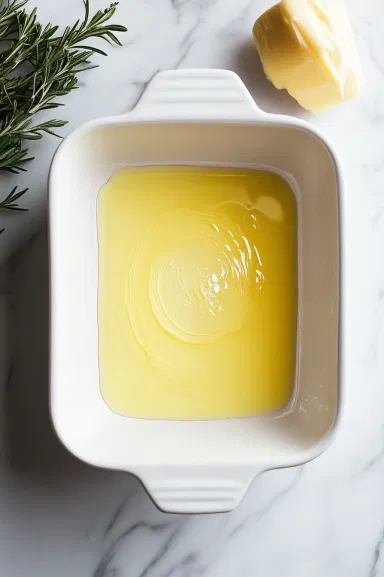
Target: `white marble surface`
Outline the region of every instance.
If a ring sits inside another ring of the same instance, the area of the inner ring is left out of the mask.
[[[43,222],[46,203],[45,185],[49,160],[58,141],[48,138],[37,144],[38,159],[20,182],[30,185],[30,213],[6,219],[7,231],[0,240],[2,259],[19,244],[26,230],[39,232],[20,248],[0,277],[0,575],[15,577],[53,575],[57,577],[295,577],[384,577],[384,128],[384,84],[382,4],[379,0],[348,1],[367,82],[362,98],[319,117],[307,117],[322,128],[334,142],[344,163],[347,180],[347,198],[344,230],[346,273],[343,294],[346,304],[345,327],[345,409],[340,432],[333,447],[323,456],[302,468],[269,472],[258,477],[239,508],[230,514],[198,517],[171,516],[158,512],[136,480],[126,474],[93,469],[72,458],[56,440],[49,421],[47,370],[48,346],[48,285],[46,228]],[[112,49],[100,68],[82,76],[83,88],[69,97],[61,113],[70,120],[68,131],[89,118],[128,111],[156,70],[178,67],[228,67],[238,72],[264,110],[305,115],[287,96],[274,90],[262,75],[250,37],[251,22],[271,3],[259,0],[121,0],[118,19],[130,27],[122,49]],[[80,0],[60,2],[38,1],[41,16],[63,22],[80,14]]]

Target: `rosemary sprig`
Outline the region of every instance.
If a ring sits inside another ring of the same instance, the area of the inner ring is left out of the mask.
[[[56,135],[56,129],[65,125],[67,121],[54,119],[39,123],[34,122],[35,115],[40,111],[55,108],[63,104],[55,100],[67,94],[78,87],[78,73],[97,67],[91,63],[91,58],[95,53],[106,55],[100,48],[88,44],[89,39],[100,38],[111,44],[121,44],[115,33],[123,32],[127,30],[124,26],[107,23],[116,12],[117,2],[112,3],[109,7],[90,16],[89,0],[83,0],[85,12],[83,20],[79,20],[72,26],[67,26],[61,35],[57,35],[58,27],[50,24],[44,27],[38,22],[36,8],[28,14],[24,7],[28,0],[14,0],[3,8],[3,1],[0,0],[0,170],[16,173],[25,170],[24,164],[33,159],[28,153],[28,147],[24,141],[39,139],[46,133]],[[20,210],[17,201],[28,189],[17,192],[15,187],[0,204],[0,209]]]

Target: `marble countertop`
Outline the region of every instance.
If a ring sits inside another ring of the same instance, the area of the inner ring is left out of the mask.
[[[344,376],[345,408],[337,441],[322,457],[304,467],[268,472],[257,477],[240,506],[230,514],[199,516],[174,516],[158,512],[137,480],[126,473],[97,470],[74,459],[58,442],[52,430],[48,410],[48,289],[47,238],[45,220],[47,171],[57,140],[47,137],[35,145],[37,159],[18,181],[32,190],[26,200],[31,212],[8,216],[0,243],[0,261],[12,254],[10,262],[0,270],[0,575],[16,577],[52,575],[59,577],[282,577],[384,577],[384,132],[384,84],[382,4],[379,0],[347,0],[367,83],[362,98],[317,117],[304,113],[285,93],[276,91],[264,78],[249,34],[254,20],[271,2],[254,0],[121,0],[117,20],[130,27],[122,48],[112,48],[100,67],[83,75],[81,89],[68,97],[60,115],[70,121],[63,133],[92,118],[129,111],[156,70],[179,67],[223,67],[237,71],[263,110],[303,116],[322,128],[337,148],[346,171],[347,197],[343,228],[346,270],[343,291],[346,306]],[[81,0],[37,1],[43,19],[65,23],[81,14]],[[104,6],[102,0],[92,0],[93,7]]]

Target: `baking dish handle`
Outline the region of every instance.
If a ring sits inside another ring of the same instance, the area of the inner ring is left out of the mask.
[[[175,471],[170,472],[167,467],[163,472],[161,468],[151,474],[139,474],[148,492],[158,507],[165,512],[172,513],[186,513],[190,514],[228,512],[235,508],[241,501],[253,479],[263,471],[259,470],[239,470],[228,472],[215,468],[205,469],[203,473],[195,469]]]
[[[184,120],[207,119],[216,119],[227,120],[243,118],[250,119],[266,114],[258,108],[249,92],[237,74],[229,70],[211,69],[186,69],[160,72],[153,77],[135,108],[128,114],[144,120],[151,119],[180,119]]]

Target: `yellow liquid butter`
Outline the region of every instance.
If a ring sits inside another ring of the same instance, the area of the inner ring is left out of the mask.
[[[98,199],[99,277],[99,359],[101,392],[106,403],[115,412],[127,416],[156,419],[210,419],[251,416],[281,409],[288,403],[292,393],[295,369],[297,305],[297,234],[295,197],[285,180],[275,173],[225,168],[162,167],[126,168],[115,174],[101,190]]]

